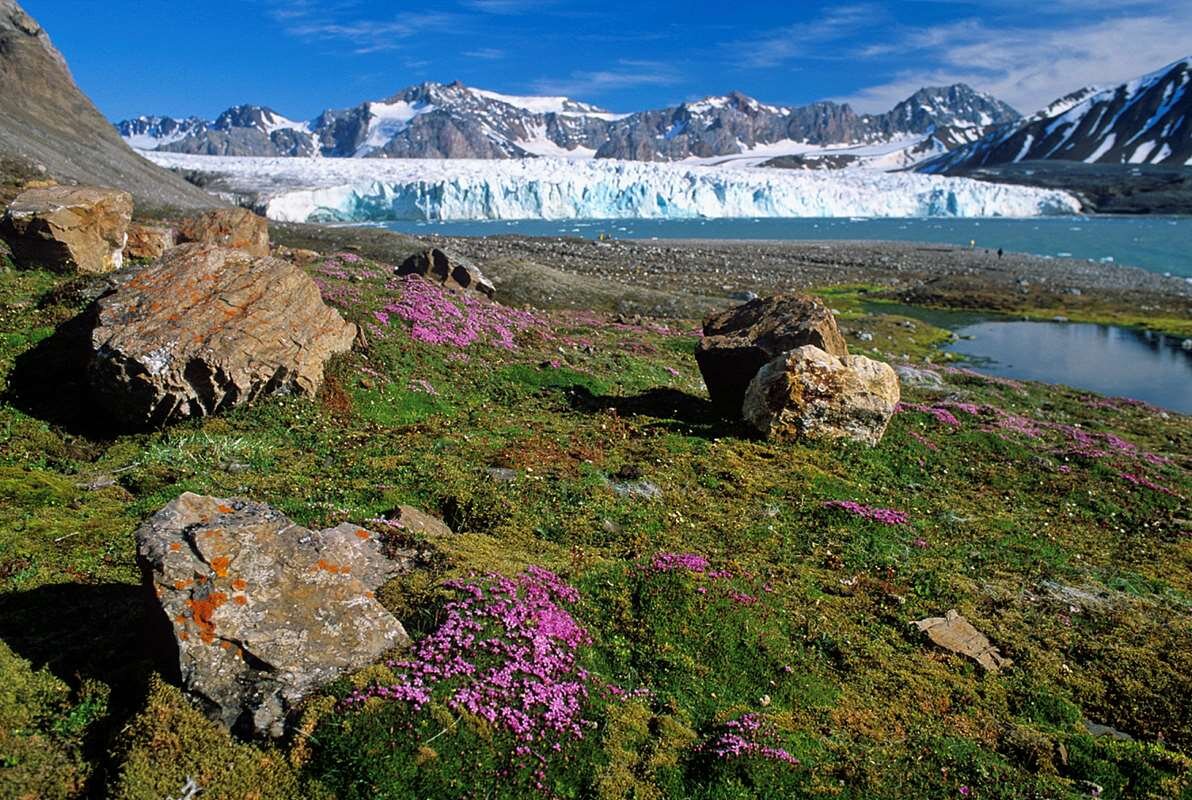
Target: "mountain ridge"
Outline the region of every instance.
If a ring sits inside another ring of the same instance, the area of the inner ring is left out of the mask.
[[[1076,161],[1091,164],[1192,165],[1192,55],[1132,80],[1105,88],[1085,87],[1060,98],[1032,116],[996,128],[978,140],[919,165],[920,172],[958,174],[987,167],[1038,161]]]
[[[195,118],[144,117],[115,123],[124,139],[144,149],[207,155],[415,158],[516,158],[543,156],[660,161],[744,156],[761,147],[840,146],[912,140],[907,147],[920,146],[932,136],[939,138],[924,155],[978,138],[971,133],[1021,117],[1007,104],[962,84],[945,87],[926,87],[883,114],[859,114],[847,104],[824,101],[802,106],[773,106],[736,91],[662,108],[620,115],[572,98],[509,95],[462,85],[427,82],[409,87],[383,100],[365,102],[351,108],[325,111],[307,123],[294,123],[265,106],[236,106],[211,122]],[[270,129],[268,117],[284,121]]]

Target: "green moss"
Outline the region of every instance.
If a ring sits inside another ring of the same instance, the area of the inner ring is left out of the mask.
[[[117,800],[158,800],[183,794],[188,783],[192,782],[200,788],[203,797],[224,800],[290,800],[297,797],[331,797],[314,785],[301,783],[281,752],[257,747],[239,742],[192,707],[179,691],[155,678],[151,683],[145,705],[122,733],[120,748],[114,760],[120,765],[109,795]]]

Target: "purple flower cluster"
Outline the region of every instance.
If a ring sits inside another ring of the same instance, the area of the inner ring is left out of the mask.
[[[909,523],[909,515],[903,512],[888,508],[872,507],[853,501],[844,501],[836,500],[823,503],[824,508],[838,508],[860,517],[887,525],[902,525]]]
[[[757,713],[747,713],[736,719],[725,722],[711,738],[697,746],[697,750],[727,761],[748,757],[755,757],[785,763],[792,766],[798,766],[800,762],[786,750],[773,743],[777,737],[772,725],[765,722]]]
[[[524,331],[545,328],[545,321],[531,312],[509,308],[468,295],[459,295],[414,274],[390,281],[386,288],[400,292],[400,297],[373,313],[380,325],[387,326],[394,315],[411,324],[410,335],[414,339],[425,343],[465,348],[476,342],[486,343],[512,350],[516,348],[516,336]]]
[[[1176,497],[1181,497],[1178,493],[1168,487],[1162,485],[1155,482],[1143,475],[1124,472],[1120,472],[1120,477],[1132,484]]]
[[[680,570],[685,570],[698,574],[704,574],[710,569],[710,563],[707,558],[694,553],[658,552],[652,559],[651,566],[655,572],[670,572]]]
[[[471,582],[460,581],[447,584],[461,595],[445,607],[445,619],[436,631],[418,642],[411,659],[389,664],[400,676],[393,685],[375,685],[352,693],[344,703],[353,706],[375,697],[404,702],[419,710],[436,698],[454,710],[476,716],[514,738],[514,757],[538,762],[534,775],[540,782],[545,776],[546,753],[561,750],[565,741],[582,738],[589,724],[582,715],[589,693],[590,676],[577,662],[580,648],[591,642],[588,632],[563,606],[579,602],[578,592],[548,570],[532,567],[515,579],[493,574]]]
[[[961,423],[954,414],[942,407],[923,404],[900,402],[896,408],[896,413],[908,411],[916,411],[930,415],[942,424],[954,427],[959,427]]]

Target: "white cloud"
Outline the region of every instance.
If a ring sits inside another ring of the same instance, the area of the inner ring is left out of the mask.
[[[533,90],[541,94],[585,97],[608,91],[647,86],[670,86],[681,82],[681,75],[674,65],[668,63],[642,60],[621,59],[609,68],[592,71],[577,71],[564,78],[544,78],[533,83]]]
[[[1116,10],[1124,6],[1151,8],[1151,13],[1111,16],[1092,21],[1064,24],[1063,19],[1050,18],[1046,27],[996,26],[976,19],[901,32],[888,43],[861,48],[859,57],[875,58],[904,56],[923,65],[897,71],[891,79],[842,98],[863,111],[883,111],[923,86],[964,82],[994,95],[1028,114],[1075,90],[1090,85],[1110,86],[1155,70],[1192,52],[1192,8],[1187,4],[1159,9],[1152,3],[1126,1],[1117,3],[1095,2],[1089,6]]]
[[[500,60],[506,57],[507,53],[503,49],[486,47],[473,50],[465,51],[463,55],[470,58],[489,61]]]
[[[886,16],[882,8],[874,4],[863,3],[834,7],[815,19],[768,31],[749,39],[732,42],[727,47],[744,66],[758,68],[770,68],[799,57],[822,57],[824,46],[840,42],[876,24]]]

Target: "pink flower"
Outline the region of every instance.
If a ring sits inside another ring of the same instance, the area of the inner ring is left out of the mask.
[[[892,509],[868,506],[852,501],[842,501],[836,500],[823,503],[824,508],[839,508],[862,518],[888,525],[902,525],[909,523],[909,517],[906,513]]]

